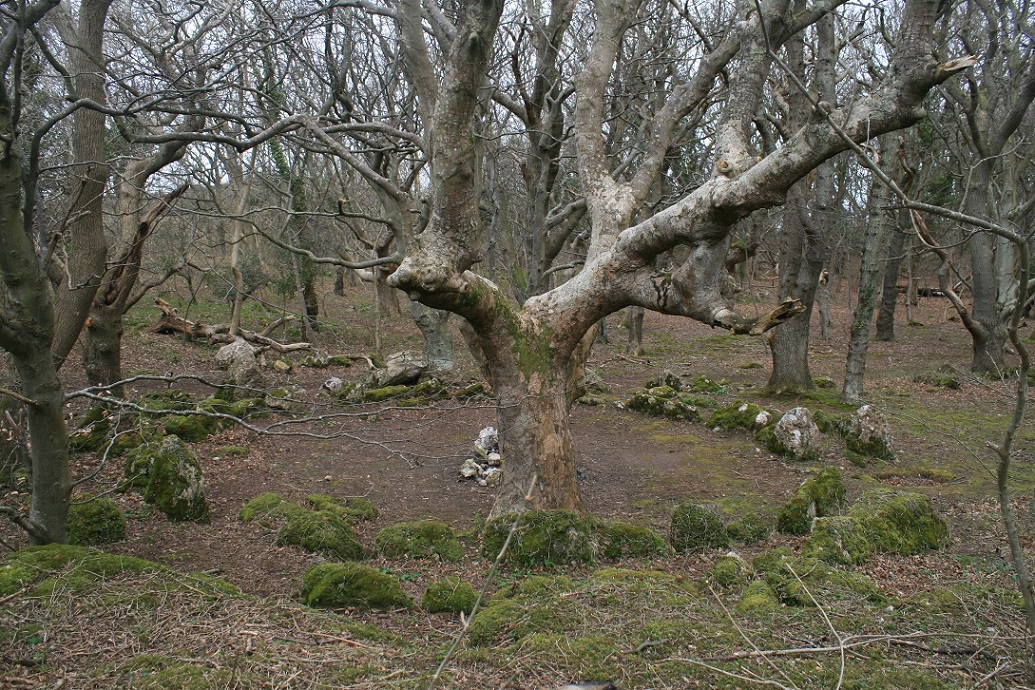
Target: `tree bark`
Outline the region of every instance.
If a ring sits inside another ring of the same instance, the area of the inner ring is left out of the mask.
[[[410,301],[410,310],[412,317],[423,335],[425,343],[425,350],[429,371],[433,373],[451,371],[456,369],[454,340],[449,325],[451,316],[449,312],[430,308],[417,301]]]
[[[859,297],[852,325],[848,353],[846,360],[846,372],[841,397],[842,403],[861,403],[864,386],[864,378],[873,314],[878,302],[877,296],[881,265],[887,263],[884,255],[887,236],[892,232],[898,213],[887,210],[892,201],[890,190],[880,180],[872,178],[867,205],[868,216],[860,267]],[[889,177],[896,179],[901,177],[892,166],[891,143],[886,136],[883,143],[881,160]]]
[[[892,234],[883,275],[882,290],[876,326],[876,340],[881,341],[893,341],[895,337],[895,313],[899,297],[898,284],[899,271],[906,246],[906,233],[903,228]]]
[[[103,200],[109,172],[105,140],[105,114],[84,106],[73,113],[73,137],[72,142],[75,175],[80,181],[69,216],[67,264],[57,275],[54,306],[56,319],[52,353],[60,366],[76,343],[106,268],[107,243],[104,232],[104,215]],[[103,46],[104,27],[112,0],[84,0],[80,3],[78,24],[70,43],[71,71],[76,97],[102,104],[106,103]]]

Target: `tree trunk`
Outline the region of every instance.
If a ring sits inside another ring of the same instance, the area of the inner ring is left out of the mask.
[[[897,214],[887,210],[892,201],[891,193],[881,180],[874,178],[871,182],[868,203],[868,216],[860,267],[859,298],[852,325],[849,348],[846,363],[846,372],[841,397],[843,403],[859,403],[862,397],[867,354],[873,314],[878,302],[878,285],[881,281],[880,270],[882,263],[886,263],[884,249],[888,235],[892,231]],[[891,167],[891,143],[885,137],[881,159],[885,164],[885,168],[892,178],[900,177]]]
[[[631,306],[626,309],[626,314],[628,330],[627,353],[636,356],[641,356],[644,354],[643,341],[643,326],[645,314],[645,309],[637,306]]]
[[[489,517],[529,510],[562,509],[583,512],[583,505],[576,480],[575,454],[569,421],[570,407],[567,382],[553,374],[544,381],[534,377],[531,381],[519,376],[502,381],[497,372],[493,384],[499,396],[498,418],[500,426],[504,475],[503,483]]]
[[[53,352],[60,366],[77,341],[106,267],[107,241],[105,237],[103,219],[103,197],[109,174],[105,141],[105,114],[91,108],[80,108],[72,115],[73,127],[72,147],[75,160],[74,175],[80,180],[69,216],[71,220],[67,232],[70,250],[66,274],[58,274],[54,303],[55,321]],[[105,103],[103,39],[105,22],[112,0],[83,0],[80,6],[78,25],[70,38],[71,71],[77,98],[87,98],[101,104]]]
[[[411,301],[410,306],[411,315],[424,337],[425,343],[425,350],[429,371],[433,373],[438,372],[451,371],[455,369],[455,352],[453,336],[449,326],[450,316],[449,312],[428,307],[417,301]]]
[[[63,543],[67,540],[67,521],[72,483],[69,466],[68,433],[64,418],[64,396],[50,348],[40,348],[13,357],[22,387],[22,394],[36,403],[27,406],[30,448],[32,456],[30,487],[31,495],[29,539],[32,544]]]
[[[122,313],[110,308],[105,308],[95,302],[86,323],[83,346],[83,363],[88,383],[92,385],[109,385],[120,380],[122,376],[121,367],[121,340],[123,333]],[[121,389],[111,389],[112,395],[121,396]]]
[[[893,341],[895,337],[894,325],[897,302],[899,297],[898,288],[899,269],[902,261],[905,248],[906,232],[898,231],[892,234],[888,255],[884,271],[881,297],[876,326],[876,340],[881,341]]]

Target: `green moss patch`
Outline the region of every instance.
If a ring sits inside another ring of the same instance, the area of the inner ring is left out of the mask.
[[[627,400],[626,405],[629,409],[646,414],[678,421],[685,421],[696,422],[701,420],[701,415],[697,407],[692,400],[685,399],[680,393],[670,386],[661,386],[647,389],[639,389],[632,392],[632,396]]]
[[[597,549],[596,535],[591,522],[570,511],[558,510],[526,512],[517,517],[518,524],[505,555],[505,562],[527,566],[593,562]],[[515,522],[515,515],[503,515],[488,522],[483,535],[482,554],[493,559],[501,550]]]
[[[749,403],[741,401],[735,401],[716,410],[708,420],[709,427],[727,430],[735,430],[740,429],[754,432],[771,425],[776,421],[778,416],[753,403]]]
[[[752,545],[766,541],[771,535],[775,528],[773,516],[757,512],[748,512],[743,515],[732,520],[726,525],[727,533],[732,542]]]
[[[114,501],[108,498],[93,498],[85,497],[70,507],[68,518],[68,543],[74,545],[102,545],[124,540],[126,533],[127,523]]]
[[[874,602],[883,601],[884,597],[872,580],[860,574],[841,570],[815,558],[795,557],[786,549],[769,551],[757,557],[753,562],[756,571],[775,593],[781,602],[790,606],[811,607],[837,601],[867,600]]]
[[[716,548],[723,548],[729,545],[728,533],[720,517],[711,509],[702,505],[688,502],[680,505],[673,512],[669,537],[669,542],[677,552],[693,552]]]
[[[650,528],[622,521],[609,521],[601,524],[598,528],[599,538],[602,548],[601,555],[605,558],[611,560],[619,560],[625,558],[650,558],[663,557],[669,554],[671,550],[669,546],[659,534]]]
[[[364,497],[352,497],[338,498],[317,494],[312,494],[306,497],[306,501],[316,509],[334,512],[344,519],[352,523],[376,519],[379,515],[379,511],[374,503]]]
[[[857,565],[866,561],[873,552],[873,548],[858,520],[847,516],[818,517],[813,524],[811,533],[802,548],[802,555],[820,559],[826,562],[847,565]]]
[[[27,588],[31,589],[32,596],[49,597],[58,592],[80,592],[91,588],[106,579],[125,573],[168,572],[165,567],[152,562],[134,557],[110,554],[80,546],[53,544],[45,546],[29,547],[10,554],[0,561],[0,596],[6,596]]]
[[[779,610],[781,605],[779,597],[770,585],[761,580],[756,580],[748,585],[738,600],[735,608],[741,614],[756,616],[770,614]]]
[[[777,529],[783,533],[795,535],[807,535],[812,528],[813,518],[832,515],[844,505],[846,490],[839,467],[828,467],[806,480],[783,508],[777,518]]]
[[[430,613],[469,613],[477,600],[477,593],[470,584],[456,577],[447,577],[432,582],[426,590],[421,600],[421,607]]]
[[[307,605],[325,608],[361,607],[381,609],[410,608],[413,603],[411,598],[404,593],[398,580],[371,567],[355,563],[325,563],[310,568],[304,573],[301,594],[302,601]]]
[[[267,492],[256,497],[244,505],[240,511],[238,517],[243,522],[254,522],[268,529],[278,529],[284,522],[290,514],[306,512],[305,508],[295,503],[286,501],[275,493]]]
[[[149,458],[150,462],[147,472],[147,483],[143,492],[144,500],[154,505],[173,521],[209,522],[209,511],[205,495],[203,475],[197,459],[179,437],[171,436],[165,439]]]
[[[741,558],[727,555],[720,557],[708,572],[706,578],[709,583],[725,588],[734,588],[746,584],[750,574],[750,568]]]
[[[348,523],[333,512],[325,511],[310,511],[302,510],[287,513],[285,521],[277,535],[277,545],[294,545],[315,553],[319,553],[344,560],[361,559],[365,557],[365,550]]]
[[[380,556],[390,559],[407,558],[433,558],[438,560],[454,562],[460,560],[465,554],[452,528],[439,521],[425,520],[399,523],[388,527],[379,532],[375,538],[375,549]]]
[[[848,515],[857,521],[863,533],[877,551],[910,555],[942,547],[949,543],[950,537],[947,524],[937,513],[928,497],[914,492],[899,492],[882,489],[865,493],[851,508]]]

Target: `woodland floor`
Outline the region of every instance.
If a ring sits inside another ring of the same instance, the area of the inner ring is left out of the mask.
[[[421,409],[385,409],[371,416],[341,416],[305,425],[308,435],[227,430],[193,446],[205,470],[212,520],[208,525],[170,523],[131,494],[112,495],[130,518],[127,539],[104,550],[149,559],[181,571],[219,575],[254,597],[192,601],[170,595],[148,614],[104,607],[94,595],[42,604],[17,597],[0,598],[0,626],[45,619],[35,641],[0,641],[0,687],[157,687],[124,663],[145,653],[195,665],[198,685],[169,681],[168,687],[423,687],[461,621],[419,613],[346,612],[345,619],[385,634],[331,623],[292,601],[304,570],[322,558],[274,544],[273,535],[236,518],[243,503],[268,490],[297,501],[312,493],[367,497],[380,508],[380,518],[357,526],[367,545],[379,529],[399,521],[435,517],[467,533],[468,558],[459,564],[420,562],[373,562],[399,577],[416,598],[430,580],[448,573],[479,583],[489,567],[473,538],[493,502],[492,490],[458,478],[457,470],[481,428],[495,423],[492,405],[448,402]],[[939,588],[968,584],[986,591],[1010,592],[1011,583],[994,495],[994,457],[985,444],[998,441],[1012,410],[1012,383],[970,377],[970,340],[943,300],[927,297],[914,311],[910,325],[900,304],[897,341],[870,345],[866,399],[887,414],[893,429],[897,462],[856,467],[847,462],[843,447],[831,442],[818,463],[792,464],[769,454],[745,433],[715,432],[703,424],[670,422],[615,408],[575,405],[573,420],[583,499],[593,515],[648,524],[664,535],[673,506],[687,500],[777,510],[811,470],[827,464],[842,467],[851,499],[874,486],[903,487],[929,494],[949,523],[954,543],[942,552],[907,558],[879,557],[860,569],[896,602]],[[589,365],[619,397],[665,371],[727,382],[719,401],[748,400],[782,411],[800,404],[836,412],[847,344],[848,305],[844,296],[836,297],[828,339],[820,339],[817,316],[811,350],[812,375],[831,379],[834,385],[799,398],[768,398],[763,393],[771,361],[764,338],[735,337],[684,319],[647,314],[644,357],[627,357],[618,315],[610,318],[610,343],[597,343]],[[887,656],[901,660],[905,680],[865,683],[873,658],[860,656],[857,687],[1025,687],[1023,617],[1016,605],[962,597],[955,638],[927,644],[912,636]],[[327,294],[318,345],[332,354],[384,354],[421,345],[418,332],[406,316],[379,316],[365,286],[346,299]],[[469,651],[458,655],[440,686],[460,688],[552,688],[590,673],[566,655],[509,651],[500,657]],[[218,382],[214,347],[148,331],[159,312],[145,306],[132,313],[125,338],[124,373],[190,373]],[[820,663],[807,655],[787,677],[759,663],[744,681],[716,671],[670,672],[666,665],[692,653],[684,647],[618,679],[620,688],[747,687],[772,677],[785,687],[840,687],[830,663],[811,675],[802,667]],[[360,361],[350,366],[267,374],[272,386],[296,386],[296,415],[338,412],[318,390],[326,378],[362,379],[367,368]],[[1017,454],[1015,486],[1028,549],[1033,547],[1032,489],[1035,484],[1031,425],[1028,421]],[[698,582],[721,551],[637,564]],[[282,643],[279,661],[223,676],[230,656],[248,653],[251,643]],[[944,365],[959,370],[963,387],[954,391],[913,382],[914,376]],[[76,490],[95,494],[110,490],[122,467],[117,460]],[[759,629],[762,643],[780,647],[819,644],[789,631],[784,639]],[[210,322],[226,320],[222,305],[206,304],[185,316]],[[737,550],[747,558],[767,548],[800,542],[776,534],[765,544]],[[82,454],[74,460],[76,477],[97,469],[98,458]],[[82,384],[82,374],[74,360],[62,372],[69,390]],[[14,548],[25,544],[19,533],[3,524],[0,539]],[[476,378],[478,372],[465,352],[460,357],[461,377]],[[489,589],[529,576],[529,572],[506,572]],[[249,327],[261,327],[267,315],[252,309]],[[247,455],[224,456],[221,448],[247,446]],[[751,649],[736,635],[723,650]],[[163,296],[183,308],[184,298],[174,293]],[[72,426],[84,410],[72,404]],[[130,386],[130,397],[152,388]],[[925,670],[911,682],[913,666]],[[1002,641],[975,644],[982,636]]]

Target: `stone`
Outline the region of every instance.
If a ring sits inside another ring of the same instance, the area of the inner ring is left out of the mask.
[[[470,584],[456,577],[446,577],[430,583],[421,600],[421,607],[429,613],[469,613],[477,600],[478,595]]]
[[[839,467],[827,467],[801,484],[792,497],[781,511],[777,519],[777,529],[782,533],[796,535],[805,535],[811,531],[814,518],[833,514],[844,505],[846,489]]]
[[[511,514],[499,516],[488,523],[483,536],[482,553],[486,558],[496,558],[510,534],[516,519],[518,524],[504,557],[506,562],[521,566],[545,566],[567,564],[585,564],[594,562],[598,546],[591,521],[567,510],[526,511],[519,516]]]
[[[416,384],[429,367],[422,353],[411,351],[402,351],[390,355],[385,359],[384,366],[373,373],[370,380],[372,388],[383,388],[393,386]]]
[[[726,529],[718,515],[706,506],[688,502],[680,505],[673,511],[669,539],[670,543],[677,552],[694,552],[729,546],[729,538]]]
[[[302,366],[312,368],[326,368],[330,363],[330,356],[325,350],[319,349],[313,349],[306,354],[302,361]]]
[[[769,444],[770,450],[797,460],[811,460],[816,458],[818,454],[815,448],[820,436],[819,428],[812,419],[810,411],[804,407],[795,407],[783,415],[772,428],[772,436]]]
[[[461,466],[459,472],[460,476],[464,478],[475,478],[481,476],[483,469],[473,458],[467,458]]]
[[[497,467],[490,467],[485,470],[483,474],[483,479],[485,483],[485,486],[495,487],[501,485],[502,481],[502,475],[503,473],[501,469]]]
[[[849,419],[845,433],[845,440],[848,450],[863,455],[889,461],[894,460],[890,427],[882,414],[871,405],[863,405]]]
[[[77,502],[70,506],[67,525],[67,540],[69,544],[85,546],[103,545],[124,540],[128,523],[112,499],[83,497]]]
[[[481,430],[477,439],[474,444],[477,450],[483,451],[482,455],[486,456],[490,453],[499,451],[499,438],[497,428],[490,426]]]
[[[256,349],[241,338],[223,346],[217,351],[216,358],[217,365],[229,373],[224,383],[233,388],[223,389],[222,396],[231,399],[237,399],[243,397],[250,397],[247,390],[241,391],[237,389],[265,389],[265,380],[258,359]]]
[[[410,608],[413,603],[411,598],[404,593],[398,580],[371,567],[355,563],[325,563],[314,566],[305,572],[301,592],[302,599],[305,605],[329,608],[341,608],[355,606],[376,609]]]
[[[486,457],[487,462],[490,466],[495,467],[500,465],[502,461],[502,457],[500,453],[496,452],[489,452]]]
[[[143,494],[145,501],[154,505],[173,521],[209,522],[209,511],[205,495],[205,483],[199,463],[188,447],[177,436],[167,436],[157,450],[148,458],[147,481]]]
[[[337,394],[346,388],[346,382],[342,379],[338,377],[331,377],[324,381],[319,390],[325,390],[332,394]]]
[[[293,370],[293,365],[289,362],[283,359],[276,359],[273,364],[272,367],[276,372],[281,373],[289,373]]]

